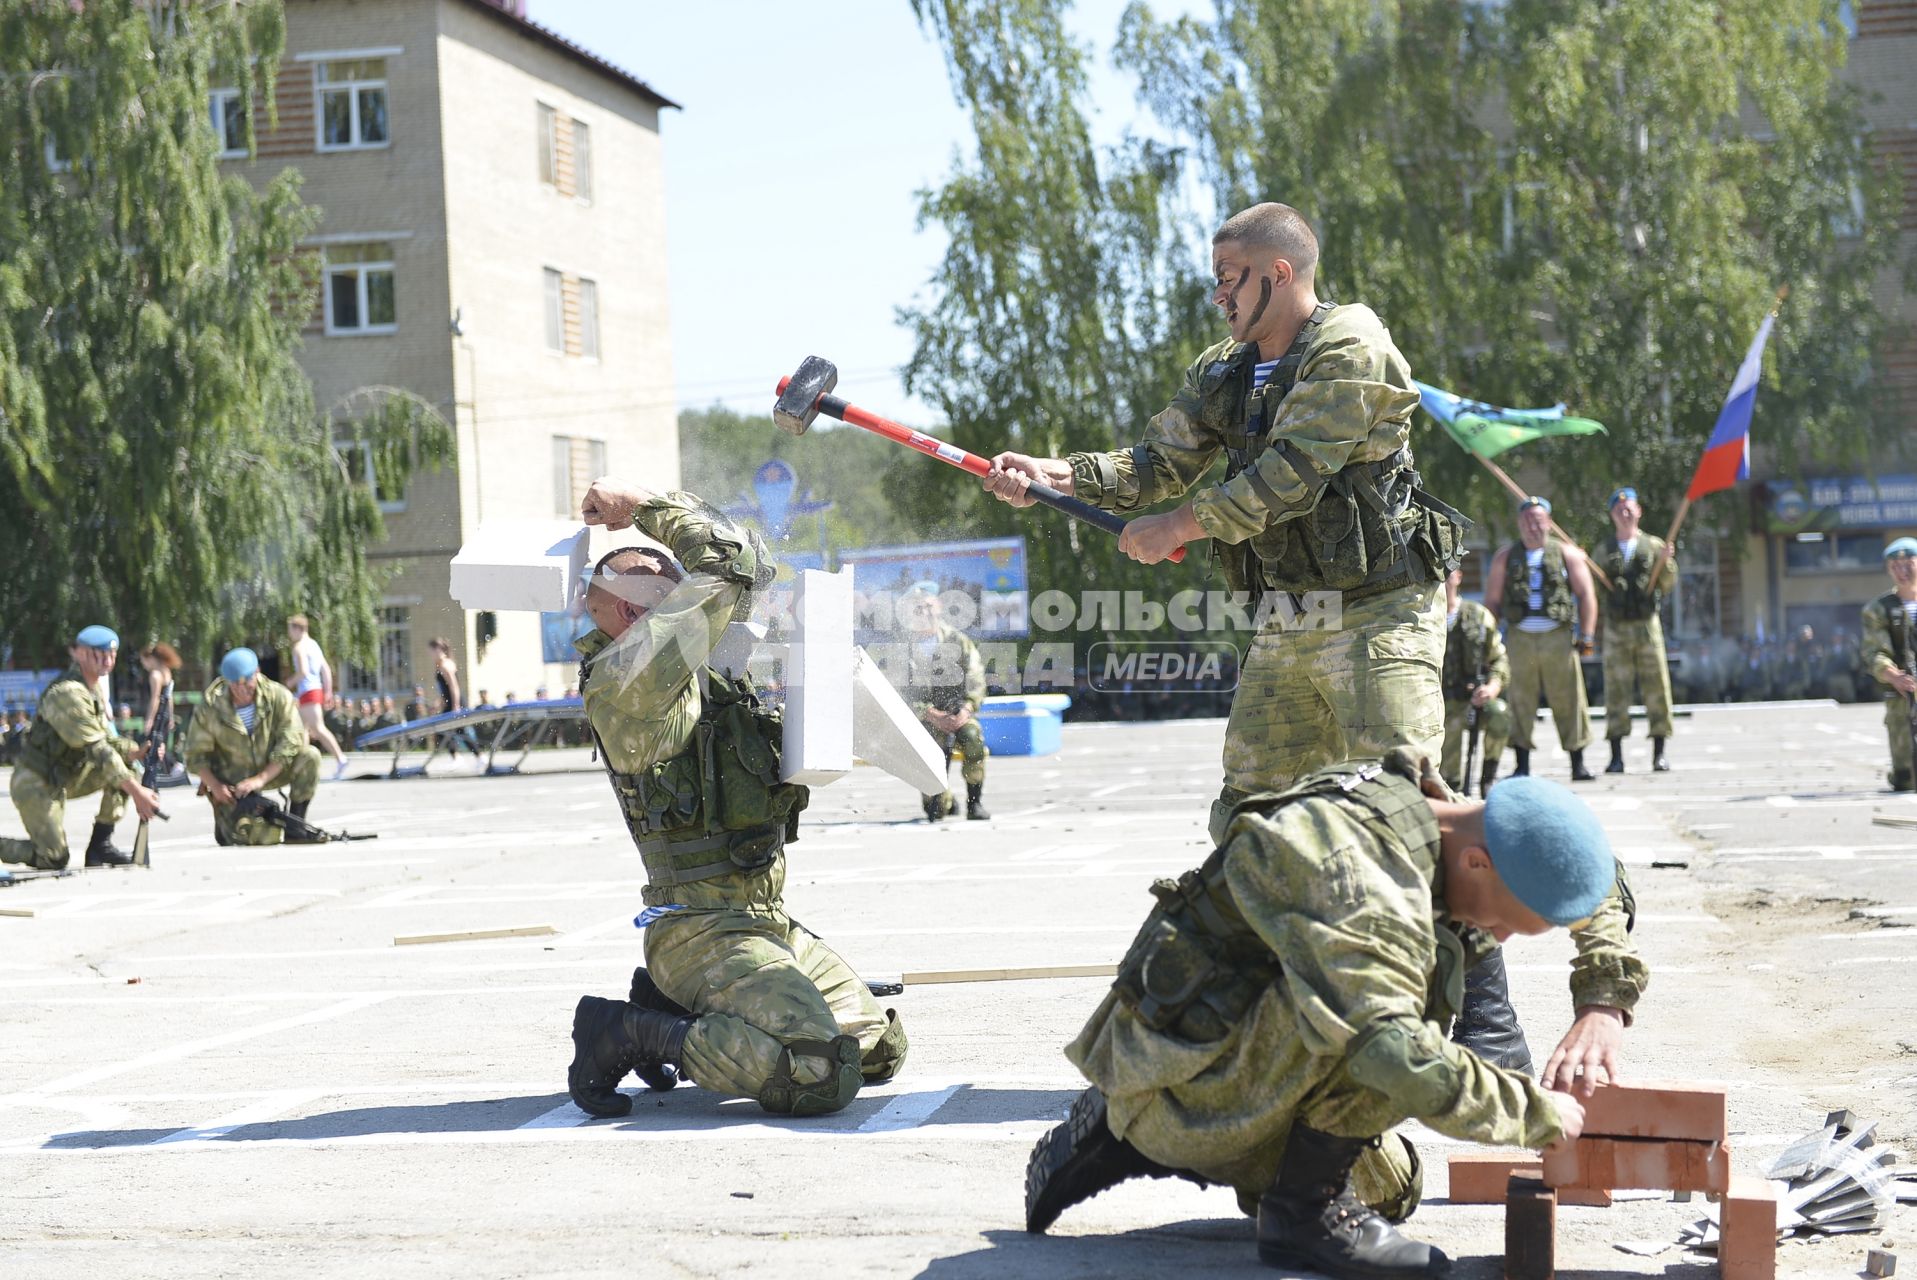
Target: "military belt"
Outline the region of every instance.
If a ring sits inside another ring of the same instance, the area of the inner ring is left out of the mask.
[[[784,825],[779,824],[683,840],[657,837],[636,840],[651,884],[665,886],[691,883],[746,869],[730,855],[732,850],[748,843],[769,839],[772,847],[752,860],[755,866],[769,865],[783,849]],[[717,852],[727,855],[717,860],[699,861],[702,856]]]

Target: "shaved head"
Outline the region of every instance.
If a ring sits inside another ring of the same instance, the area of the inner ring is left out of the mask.
[[[1253,252],[1267,252],[1290,262],[1295,273],[1303,282],[1314,279],[1318,253],[1317,237],[1304,217],[1291,207],[1280,203],[1268,202],[1252,206],[1233,215],[1214,234],[1213,245],[1229,242]]]
[[[670,556],[647,548],[630,546],[614,549],[595,563],[586,595],[586,606],[596,625],[616,639],[670,593],[671,585],[683,581],[682,571]]]

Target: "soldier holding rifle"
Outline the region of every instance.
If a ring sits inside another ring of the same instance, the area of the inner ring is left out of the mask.
[[[1885,720],[1891,756],[1890,787],[1895,791],[1917,791],[1917,775],[1913,771],[1913,758],[1917,753],[1917,538],[1901,537],[1887,545],[1883,558],[1894,588],[1863,608],[1862,650],[1872,676],[1885,687]]]

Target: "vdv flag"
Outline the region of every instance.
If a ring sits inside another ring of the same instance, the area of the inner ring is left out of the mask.
[[[1749,432],[1762,363],[1762,354],[1775,319],[1774,315],[1766,315],[1737,373],[1686,495],[1687,502],[1730,487],[1749,476]]]

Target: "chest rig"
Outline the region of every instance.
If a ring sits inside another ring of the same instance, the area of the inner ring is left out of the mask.
[[[1462,514],[1424,493],[1408,446],[1385,458],[1326,473],[1290,440],[1272,436],[1280,406],[1297,383],[1304,359],[1335,303],[1319,302],[1264,385],[1254,388],[1256,347],[1245,343],[1214,362],[1200,375],[1201,419],[1220,435],[1227,458],[1226,482],[1242,474],[1270,511],[1289,508],[1256,470],[1256,462],[1266,449],[1277,449],[1301,479],[1314,488],[1308,513],[1269,525],[1244,543],[1214,547],[1232,591],[1339,590],[1351,601],[1411,583],[1440,580],[1463,559],[1462,534],[1472,524]]]
[[[1908,673],[1913,671],[1913,647],[1917,645],[1917,636],[1913,636],[1910,616],[1897,592],[1893,590],[1880,597],[1878,604],[1885,611],[1892,662],[1900,669]]]
[[[1658,550],[1652,548],[1649,539],[1640,535],[1638,549],[1627,565],[1620,549],[1613,538],[1605,567],[1613,585],[1606,601],[1609,615],[1620,621],[1642,622],[1656,615],[1660,600],[1652,585],[1652,571],[1662,557]]]
[[[1226,880],[1224,849],[1219,848],[1199,867],[1174,880],[1162,879],[1150,886],[1157,903],[1129,950],[1114,983],[1114,994],[1144,1025],[1194,1043],[1216,1042],[1229,1034],[1283,970],[1280,961],[1242,915]],[[1266,815],[1309,797],[1337,797],[1355,804],[1367,829],[1380,840],[1422,849],[1436,839],[1436,826],[1417,782],[1383,764],[1374,762],[1320,771],[1287,790],[1250,797],[1239,806]],[[1440,966],[1435,988],[1455,987],[1461,992],[1463,949],[1451,929],[1439,928]]]
[[[57,789],[63,788],[84,771],[89,761],[87,750],[70,746],[54,727],[48,717],[36,714],[22,744],[18,762],[38,773]],[[89,698],[95,697],[77,670],[70,669],[48,684],[40,696],[43,701],[59,686],[70,683],[85,689]]]
[[[768,867],[781,855],[785,842],[797,838],[797,821],[810,796],[807,787],[781,782],[782,719],[779,713],[763,706],[748,676],[733,678],[706,667],[699,672],[703,704],[690,741],[676,753],[633,773],[616,770],[595,727],[593,733],[630,833],[644,862],[650,886],[672,886]],[[581,667],[582,689],[590,676],[590,658]]]
[[[1573,597],[1561,545],[1556,538],[1547,538],[1540,565],[1542,608],[1534,611],[1529,604],[1529,566],[1526,558],[1527,550],[1521,542],[1512,543],[1507,555],[1501,615],[1509,620],[1541,615],[1562,626],[1573,621]]]

